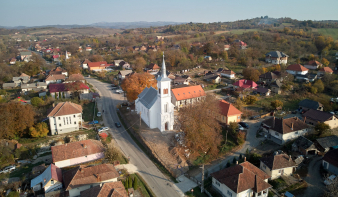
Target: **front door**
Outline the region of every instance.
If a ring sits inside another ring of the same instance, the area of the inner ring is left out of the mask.
[[[168,130],[168,124],[170,123],[166,122],[165,125],[165,130]]]

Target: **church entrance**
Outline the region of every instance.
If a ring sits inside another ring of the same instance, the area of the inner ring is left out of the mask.
[[[169,124],[167,121],[165,124],[165,130],[170,130],[168,128]]]

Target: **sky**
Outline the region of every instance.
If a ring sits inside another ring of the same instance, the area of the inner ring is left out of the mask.
[[[256,0],[171,0],[164,1],[162,0],[63,0],[0,0],[0,26],[31,26],[54,25],[86,25],[101,22],[126,22],[145,21],[149,22],[160,21],[185,22],[201,22],[205,23],[214,22],[223,22],[249,19],[266,15],[272,18],[288,17],[299,20],[338,20],[338,14],[336,10],[338,6],[338,0],[284,0],[280,1]]]

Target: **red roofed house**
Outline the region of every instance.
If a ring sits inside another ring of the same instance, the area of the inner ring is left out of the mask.
[[[82,63],[81,65],[83,69],[88,69],[88,63],[92,61],[89,61],[91,60],[85,59]]]
[[[306,68],[313,70],[315,70],[322,66],[322,63],[318,62],[318,61],[313,60],[308,62],[303,66]]]
[[[241,88],[248,89],[246,88],[255,89],[257,86],[258,85],[254,82],[250,80],[242,79],[238,81],[233,84],[233,85]]]
[[[288,176],[292,175],[295,170],[296,166],[297,167],[296,163],[292,160],[291,156],[285,155],[287,154],[281,153],[283,154],[272,155],[269,157],[264,157],[260,159],[260,169],[267,173],[271,178],[271,180],[277,179],[278,178],[282,176]]]
[[[332,74],[333,72],[333,70],[329,67],[324,67],[318,71],[317,74],[320,75],[324,75],[325,73]]]
[[[56,68],[51,70],[48,74],[51,75],[63,75],[68,76],[68,72],[64,69],[60,67],[56,67]]]
[[[42,189],[43,188],[45,192],[46,193],[57,190],[61,189],[63,187],[62,183],[63,179],[62,174],[62,170],[53,164],[50,164],[49,166],[43,173],[31,180],[31,188],[33,188],[33,191],[38,191]]]
[[[90,47],[86,47],[86,51],[90,52],[91,50],[92,52],[92,48]]]
[[[88,62],[87,64],[90,71],[101,71],[105,69],[110,66],[106,61],[103,61],[99,62]]]
[[[56,105],[56,106],[52,108],[47,116],[49,119],[50,128],[51,132],[51,135],[54,135],[66,133],[74,131],[79,130],[79,127],[82,122],[82,106],[74,103],[68,102],[61,102]]]
[[[104,153],[105,149],[103,145],[100,141],[96,140],[88,139],[90,140],[85,140],[76,142],[68,143],[62,145],[54,146],[51,147],[52,156],[53,162],[57,167],[61,168],[75,165],[92,161],[100,159],[104,157]]]
[[[64,83],[60,83],[58,84],[50,84],[49,87],[49,91],[51,95],[52,98],[55,98],[55,93],[56,95],[56,97],[59,98],[63,96],[65,97],[66,98],[71,98],[69,97],[73,96],[72,92],[66,89],[66,87]],[[89,92],[89,87],[83,83],[80,83],[76,89],[78,89],[78,94],[88,94]],[[71,82],[74,84],[79,83],[77,82]],[[61,96],[60,94],[61,92]],[[75,94],[74,96],[76,96]],[[63,95],[62,94],[63,92]]]
[[[172,92],[171,101],[177,110],[179,110],[179,108],[183,107],[188,104],[192,104],[201,100],[205,98],[206,94],[203,89],[200,85],[196,85],[198,86],[191,86],[179,88],[176,88],[171,90]]]
[[[212,187],[222,195],[220,196],[241,197],[268,197],[269,188],[273,187],[268,183],[268,179],[270,176],[249,162],[246,161],[242,163],[216,172],[211,174],[212,180]]]
[[[89,196],[96,197],[100,197],[101,195],[94,195],[98,193],[92,191],[100,188],[95,187],[97,186],[101,187],[104,184],[108,184],[107,186],[111,183],[116,183],[119,176],[119,174],[116,170],[112,164],[100,164],[102,165],[90,166],[92,167],[79,166],[64,172],[63,176],[64,180],[64,186],[66,191],[69,191],[69,197],[82,196],[88,196],[88,194],[93,194]],[[113,195],[107,195],[105,196],[113,197],[117,196],[122,197],[122,191],[118,196],[116,191]],[[119,187],[122,185],[118,186]]]
[[[75,82],[78,81],[82,81],[80,82],[85,83],[85,79],[83,75],[79,73],[77,74],[71,74],[65,81],[65,83]]]
[[[308,73],[309,69],[308,69],[303,66],[299,64],[291,64],[293,65],[289,65],[286,70],[287,73],[294,75],[300,74],[301,75],[306,75]]]
[[[231,104],[225,101],[226,100],[221,100],[220,102],[219,100],[220,115],[218,119],[218,120],[227,125],[228,125],[232,122],[240,122],[241,120],[241,116],[242,112],[240,111],[235,107]]]
[[[98,185],[80,192],[80,196],[83,197],[95,197],[93,196],[100,197],[129,197],[125,188],[121,181],[116,181],[118,182],[111,182]]]

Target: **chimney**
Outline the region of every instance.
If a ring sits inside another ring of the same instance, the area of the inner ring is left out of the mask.
[[[289,157],[289,161],[293,160],[292,159],[290,154]]]
[[[273,116],[273,123],[272,128],[276,127],[275,126],[275,116]]]
[[[67,146],[67,143],[64,145]]]
[[[55,103],[53,103],[52,106],[55,107]]]
[[[244,162],[246,162],[246,157],[244,157]]]
[[[238,161],[236,161],[236,166],[238,163]]]
[[[304,117],[304,124],[306,121],[306,117]]]
[[[291,130],[293,130],[293,127],[294,123],[291,123]]]

